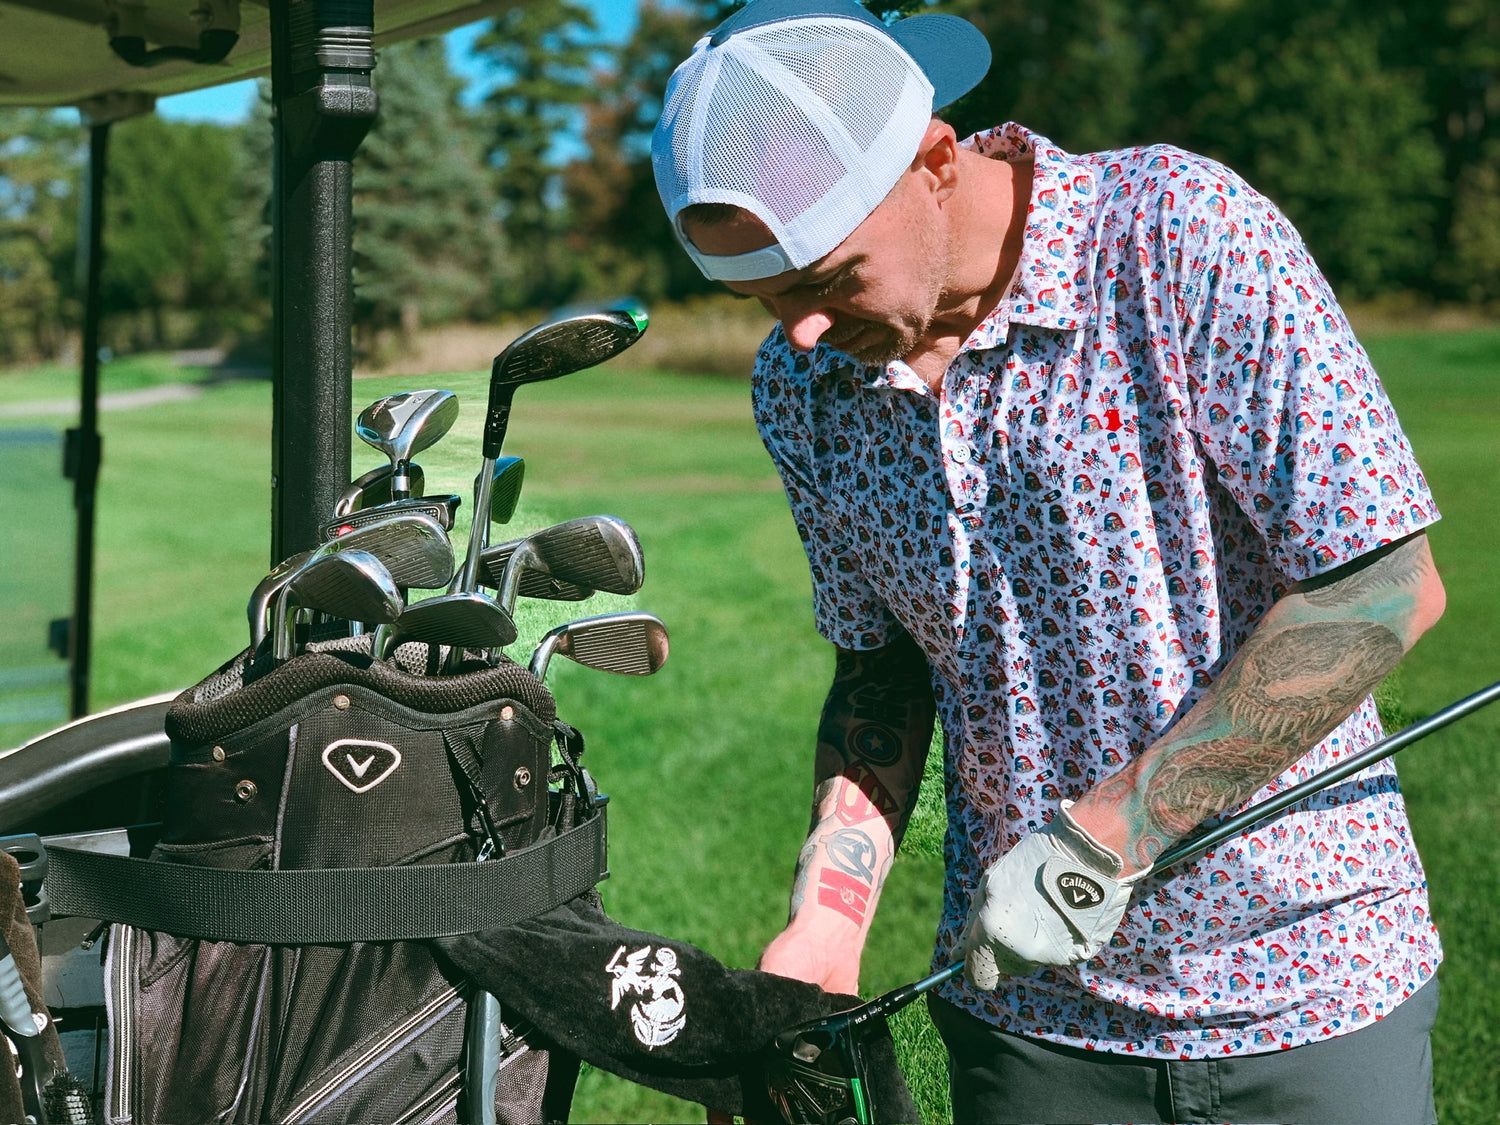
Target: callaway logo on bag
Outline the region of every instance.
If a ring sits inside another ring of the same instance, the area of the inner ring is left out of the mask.
[[[329,744],[322,753],[322,763],[341,783],[356,794],[371,790],[389,777],[401,764],[401,754],[394,746],[383,742],[355,739],[340,739]]]

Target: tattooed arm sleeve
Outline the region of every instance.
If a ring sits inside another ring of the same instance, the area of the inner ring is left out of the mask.
[[[1124,857],[1126,874],[1145,869],[1168,846],[1209,817],[1239,805],[1323,739],[1349,715],[1443,612],[1444,596],[1424,534],[1419,533],[1364,556],[1321,577],[1302,582],[1273,606],[1206,693],[1159,739],[1130,764],[1095,787],[1074,806],[1074,815],[1092,836]]]
[[[934,725],[934,704],[927,661],[916,644],[906,636],[882,649],[860,652],[837,649],[835,674],[818,729],[812,827],[799,859],[791,904],[791,928],[811,927],[833,937],[856,960],[895,851],[915,802]]]

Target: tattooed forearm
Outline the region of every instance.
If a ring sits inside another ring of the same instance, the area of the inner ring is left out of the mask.
[[[838,651],[834,681],[819,724],[812,823],[808,840],[800,855],[790,910],[794,919],[807,907],[831,911],[862,929],[868,921],[914,803],[932,733],[935,712],[927,663],[914,642],[906,638],[873,652]]]
[[[1335,729],[1395,665],[1442,609],[1442,592],[1423,536],[1419,535],[1377,553],[1363,565],[1334,572],[1333,580],[1306,583],[1274,606],[1209,690],[1156,744],[1080,800],[1074,813],[1095,838],[1123,855],[1128,871],[1146,868],[1162,850],[1209,817],[1240,804]]]
[[[815,801],[812,818],[814,827],[827,813],[828,781],[845,778],[850,784],[838,786],[837,813],[842,824],[856,824],[876,816],[887,819],[899,836],[914,804],[936,716],[928,665],[916,643],[904,636],[886,647],[866,652],[837,650],[835,676],[820,719],[815,760]]]

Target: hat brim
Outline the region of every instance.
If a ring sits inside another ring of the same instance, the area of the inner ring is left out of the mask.
[[[960,17],[944,14],[933,13],[912,16],[898,21],[886,30],[921,67],[934,88],[933,107],[935,111],[953,103],[980,83],[991,65],[992,55],[989,43],[976,26]]]
[[[936,13],[913,15],[888,26],[854,0],[754,0],[722,23],[712,32],[711,43],[716,46],[740,31],[779,22],[796,20],[851,19],[876,26],[892,37],[918,64],[934,88],[934,111],[948,105],[978,85],[988,71],[993,56],[988,42],[976,26],[961,17]]]

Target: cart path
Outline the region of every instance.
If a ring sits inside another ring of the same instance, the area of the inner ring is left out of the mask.
[[[202,395],[204,388],[202,384],[177,383],[160,385],[134,390],[104,393],[99,396],[98,407],[101,412],[136,409],[167,403],[191,400]],[[77,415],[79,408],[78,397],[73,397],[0,404],[0,417],[42,417],[64,415]]]

